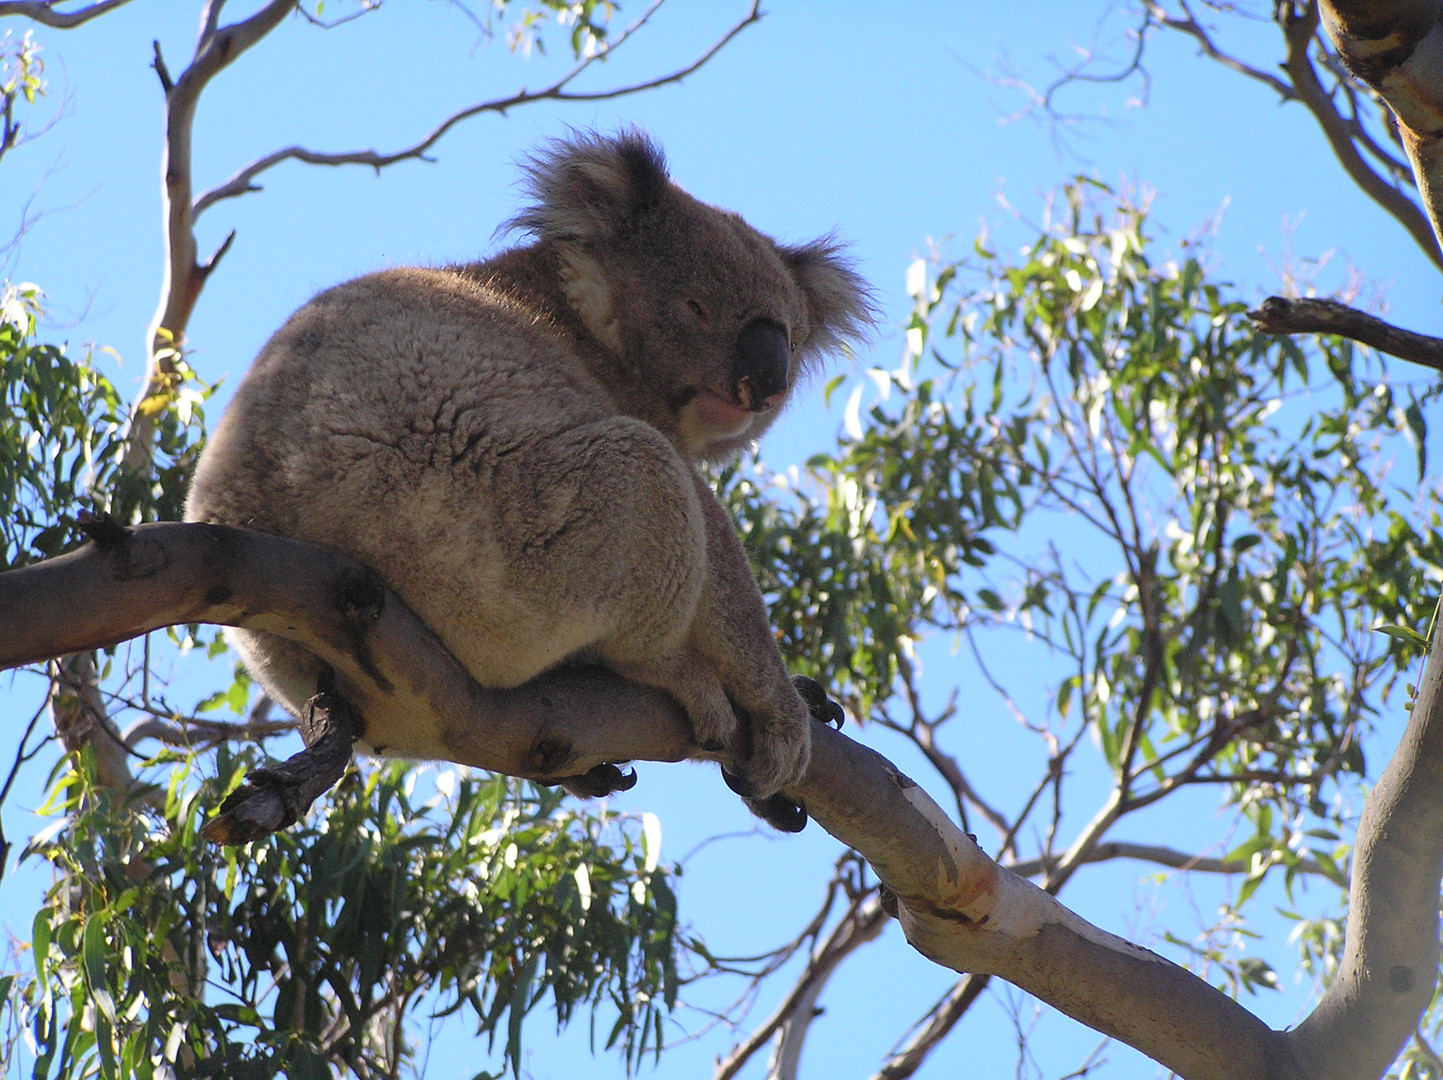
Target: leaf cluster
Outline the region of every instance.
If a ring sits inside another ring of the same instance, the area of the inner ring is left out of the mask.
[[[323,813],[264,843],[218,851],[197,839],[206,810],[254,762],[221,751],[216,778],[191,783],[193,762],[172,760],[168,790],[148,801],[124,803],[95,785],[86,765],[62,771],[47,808],[61,819],[26,852],[54,864],[59,877],[33,927],[34,978],[15,980],[9,1004],[38,1047],[35,1077],[125,1076],[330,1077],[336,1068],[361,1076],[397,1076],[416,1064],[413,1016],[467,1014],[512,1067],[520,1069],[522,1018],[549,999],[563,1025],[580,1006],[615,1016],[604,1043],[619,1048],[631,1065],[659,1045],[662,1019],[675,997],[675,901],[665,868],[656,866],[657,830],[566,813],[557,794],[502,778],[471,778],[445,773],[427,800],[416,798],[417,772],[398,763],[344,779]]]
[[[200,447],[204,418],[202,405],[213,389],[199,382],[178,354],[156,392],[138,406],[155,423],[154,470],[148,471],[126,466],[128,417],[121,395],[88,353],[73,359],[62,346],[36,339],[42,296],[37,286],[5,284],[0,295],[0,499],[0,570],[58,554],[82,542],[70,526],[78,510],[105,511],[123,522],[179,519],[189,474]]]
[[[785,475],[731,473],[722,479],[770,601],[781,647],[827,685],[842,688],[857,715],[885,721],[932,749],[936,724],[915,713],[909,725],[892,721],[899,690],[914,693],[909,668],[916,643],[940,631],[965,639],[998,689],[991,665],[1049,682],[1046,715],[1027,721],[1051,746],[1046,779],[1019,816],[1001,826],[1005,851],[1033,813],[1054,807],[1042,843],[1055,836],[1066,760],[1085,737],[1097,745],[1113,783],[1113,802],[1086,843],[1096,843],[1115,822],[1188,786],[1210,785],[1248,821],[1251,834],[1227,857],[1252,868],[1233,903],[1240,908],[1271,869],[1280,868],[1289,891],[1304,869],[1344,883],[1351,813],[1341,778],[1365,776],[1363,740],[1400,679],[1420,657],[1416,631],[1430,617],[1443,571],[1437,484],[1426,478],[1426,412],[1441,390],[1435,378],[1397,379],[1378,357],[1340,337],[1294,340],[1258,333],[1226,285],[1211,279],[1204,250],[1185,242],[1178,257],[1158,258],[1144,208],[1088,180],[1063,191],[1055,220],[1010,259],[979,242],[968,260],[919,262],[909,275],[908,359],[895,371],[871,371],[848,402],[842,446]],[[1229,973],[1235,987],[1272,986],[1271,970],[1248,959]],[[1003,698],[1014,708],[1037,688]]]

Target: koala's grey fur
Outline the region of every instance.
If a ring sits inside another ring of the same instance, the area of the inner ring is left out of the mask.
[[[801,777],[809,758],[809,716],[785,669],[733,525],[694,465],[727,459],[769,427],[801,374],[845,339],[858,337],[870,321],[867,290],[829,238],[798,246],[780,245],[732,214],[701,203],[670,182],[660,149],[635,131],[614,137],[573,135],[527,163],[532,204],[513,222],[535,240],[474,265],[385,270],[324,291],[289,319],[262,350],[214,433],[196,471],[186,517],[284,535],[338,550],[374,568],[484,687],[511,688],[571,657],[585,656],[672,695],[688,713],[699,745],[734,749],[755,798],[769,796]],[[261,632],[230,634],[253,677],[294,712],[316,691],[320,663],[294,644]],[[412,724],[364,731],[374,749],[403,756],[447,758],[443,735],[420,717]]]

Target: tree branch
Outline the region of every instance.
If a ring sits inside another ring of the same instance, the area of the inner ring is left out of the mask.
[[[297,145],[280,149],[249,163],[224,182],[195,199],[193,214],[197,217],[218,201],[261,189],[253,182],[259,174],[287,160],[322,166],[365,165],[377,170],[404,160],[430,160],[425,154],[452,128],[466,119],[485,113],[500,113],[538,101],[593,101],[608,100],[675,83],[694,73],[748,26],[760,20],[759,0],[754,0],[748,12],[696,60],[668,74],[618,88],[592,92],[570,92],[566,88],[586,70],[613,53],[659,9],[664,0],[656,0],[637,21],[593,55],[585,58],[555,82],[537,91],[522,90],[513,95],[479,103],[460,110],[445,118],[420,140],[402,149],[384,153],[369,149],[341,152],[318,152]]]
[[[0,17],[11,16],[24,16],[48,27],[59,29],[71,29],[124,5],[131,0],[102,0],[73,11],[65,12],[56,10],[57,0],[0,0]]]
[[[335,668],[337,690],[362,719],[405,714],[411,726],[429,729],[423,738],[454,748],[454,762],[549,781],[618,760],[703,758],[679,709],[665,695],[598,669],[561,669],[508,692],[478,687],[431,633],[366,569],[333,553],[298,542],[209,525],[166,523],[125,530],[66,555],[0,575],[0,667],[103,646],[169,623],[205,622],[242,625],[295,639]],[[1303,1076],[1291,1056],[1292,1036],[1271,1030],[1243,1007],[1175,964],[1088,924],[1047,893],[994,863],[918,786],[879,754],[816,722],[810,771],[786,795],[804,803],[815,821],[867,860],[897,902],[896,913],[909,941],[931,960],[959,971],[1002,977],[1073,1017],[1193,1080],[1231,1080],[1239,1076],[1289,1080]],[[1372,826],[1373,876],[1402,875],[1410,891],[1426,873],[1393,867],[1394,847],[1412,842],[1393,815]],[[1376,995],[1376,983],[1401,980],[1385,941],[1348,967],[1349,984]],[[1412,793],[1436,805],[1443,789],[1442,763]],[[1436,904],[1440,859],[1432,860],[1429,904]],[[1383,924],[1386,930],[1416,915],[1416,905]]]
[[[1224,52],[1216,46],[1208,32],[1197,20],[1188,4],[1184,1],[1180,5],[1186,17],[1180,18],[1169,14],[1158,0],[1148,0],[1146,5],[1152,21],[1158,25],[1184,34],[1194,39],[1204,55],[1237,73],[1262,83],[1277,93],[1283,101],[1297,100],[1299,95],[1290,84],[1269,72],[1251,66]]]
[[[677,761],[696,753],[683,715],[663,694],[593,670],[575,669],[548,676],[525,692],[478,688],[429,630],[364,567],[329,551],[293,541],[212,525],[164,523],[119,530],[126,539],[88,544],[72,553],[0,575],[0,669],[106,646],[170,625],[200,622],[267,630],[299,641],[336,670],[338,689],[362,717],[424,717],[435,737],[442,728],[457,750],[456,763],[547,781],[578,774],[600,764],[642,758]]]
[[[815,949],[802,975],[773,1014],[717,1065],[712,1080],[730,1080],[775,1036],[778,1042],[768,1074],[772,1078],[794,1078],[797,1074],[801,1050],[808,1027],[815,1014],[816,1003],[831,976],[845,959],[863,945],[877,938],[884,928],[888,918],[875,892],[851,908],[822,944]]]
[[[132,413],[124,466],[129,473],[148,475],[153,451],[154,420],[139,406],[162,389],[175,371],[174,363],[209,270],[198,262],[192,205],[192,145],[194,117],[201,93],[212,79],[277,26],[294,8],[297,0],[272,0],[245,20],[223,27],[217,26],[221,4],[207,4],[194,58],[178,78],[172,80],[156,42],[154,66],[165,94],[165,138],[162,165],[164,217],[165,268],[159,304],[150,329],[146,376]],[[211,260],[211,264],[222,255],[228,240]]]
[[[987,987],[991,977],[984,975],[965,974],[927,1015],[926,1021],[907,1044],[890,1058],[872,1080],[902,1080],[915,1074],[930,1053],[951,1030]]]
[[[1341,967],[1316,1008],[1292,1034],[1300,1060],[1317,1075],[1332,1077],[1380,1077],[1412,1034],[1433,993],[1439,967],[1439,891],[1443,873],[1443,634],[1435,630],[1427,662],[1400,746],[1367,799],[1357,832],[1351,879],[1349,912]]]
[[[1443,372],[1443,338],[1432,337],[1401,329],[1362,311],[1333,300],[1313,298],[1290,299],[1275,296],[1267,298],[1256,310],[1248,311],[1248,317],[1259,331],[1274,334],[1316,333],[1336,334],[1355,340],[1401,359]]]
[[[1105,841],[1097,844],[1078,858],[1079,865],[1123,859],[1133,859],[1182,870],[1216,874],[1247,873],[1254,869],[1250,860],[1232,860],[1198,855],[1161,846],[1121,841]],[[1023,877],[1033,877],[1049,871],[1061,861],[1060,857],[1039,857],[1005,864],[1008,870]],[[1314,859],[1302,859],[1297,866],[1302,873],[1323,874],[1322,867]]]

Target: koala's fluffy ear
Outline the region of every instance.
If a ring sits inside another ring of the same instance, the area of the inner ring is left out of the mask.
[[[627,231],[640,215],[668,195],[670,187],[665,158],[659,146],[635,128],[610,136],[578,132],[557,140],[523,163],[526,189],[534,202],[506,225],[530,232],[538,239],[565,240],[584,244],[607,239]]]
[[[837,350],[845,341],[861,341],[877,323],[874,293],[842,253],[843,246],[831,235],[809,243],[795,246],[778,245],[779,252],[790,268],[807,299],[810,333],[803,347],[807,359],[814,359]]]

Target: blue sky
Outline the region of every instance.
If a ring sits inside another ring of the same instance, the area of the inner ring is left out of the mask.
[[[233,385],[270,332],[316,289],[395,263],[466,261],[496,249],[495,227],[517,210],[515,159],[566,127],[642,126],[665,146],[675,178],[699,197],[739,211],[758,227],[793,242],[837,229],[883,302],[882,328],[855,368],[896,366],[909,302],[902,286],[908,262],[936,247],[960,257],[984,223],[1005,251],[1028,240],[1046,194],[1076,172],[1156,190],[1152,231],[1168,247],[1215,224],[1214,273],[1251,300],[1275,291],[1285,261],[1324,259],[1318,287],[1328,293],[1357,270],[1400,325],[1437,332],[1437,273],[1406,237],[1341,175],[1308,114],[1198,56],[1186,40],[1160,36],[1147,56],[1153,78],[1146,107],[1130,104],[1138,84],[1072,89],[1063,107],[1095,117],[1058,144],[1045,124],[1014,116],[1027,104],[1010,77],[1041,85],[1097,36],[1117,61],[1128,51],[1111,5],[1039,0],[1014,4],[811,2],[782,2],[686,83],[607,103],[533,107],[467,121],[434,148],[435,163],[406,162],[381,172],[283,165],[260,178],[264,191],[215,205],[199,224],[203,252],[236,229],[236,241],[207,286],[190,328],[191,361],[204,377]],[[144,370],[142,343],[161,288],[160,171],[161,93],[150,65],[154,38],[177,74],[191,50],[199,8],[173,1],[127,7],[76,32],[38,30],[59,115],[53,129],[0,162],[0,237],[16,231],[24,204],[35,218],[2,273],[38,283],[50,297],[53,337],[115,348],[117,385],[132,390]],[[196,190],[219,183],[248,160],[293,142],[324,151],[405,146],[455,108],[548,81],[558,63],[509,57],[499,42],[485,45],[452,3],[389,0],[378,12],[325,34],[292,19],[220,77],[203,97],[195,129]],[[746,835],[705,847],[680,882],[685,913],[717,952],[750,953],[788,938],[812,910],[839,846],[815,827],[798,839],[761,834],[711,771],[694,766],[647,766],[621,808],[660,813],[671,860],[717,832]],[[804,1076],[868,1076],[910,1024],[953,980],[910,950],[894,928],[839,975],[805,1055]],[[1125,866],[1083,877],[1063,898],[1101,926],[1154,944],[1164,926],[1186,936],[1216,903],[1218,884],[1156,886],[1141,880],[1148,868]],[[635,41],[584,79],[591,90],[670,70],[704,49],[744,10],[740,2],[673,0]],[[936,1055],[924,1075],[1012,1076],[1016,1057],[1005,1012],[990,998]],[[1040,759],[979,687],[967,751],[1001,796],[1033,780]],[[783,418],[763,448],[774,468],[831,444],[841,417],[812,403]],[[540,1016],[529,1033],[533,1075],[621,1075],[610,1057],[584,1066],[585,1026],[554,1041]],[[1045,1018],[1031,1052],[1053,1076],[1077,1065],[1098,1039],[1073,1024]],[[18,728],[37,706],[37,679],[3,677],[0,761],[9,762]],[[29,835],[51,757],[31,766],[4,811],[8,836]],[[1288,993],[1250,1002],[1272,1024],[1295,1022],[1307,990],[1291,982],[1292,949],[1280,940],[1270,955],[1285,973]],[[36,878],[7,872],[0,917],[24,937],[33,911]],[[701,1076],[730,1040],[716,1034],[677,1048],[659,1073]],[[437,1046],[428,1076],[466,1076],[484,1063],[463,1038]],[[929,675],[934,693],[975,686],[967,657],[944,655]],[[1274,63],[1274,29],[1264,21],[1235,43],[1264,68]],[[1151,1068],[1125,1047],[1110,1047],[1111,1076],[1148,1075]],[[1218,841],[1226,833],[1205,798],[1187,806]],[[861,735],[923,777],[897,744],[869,732]],[[1175,825],[1164,817],[1128,839],[1164,838]]]

